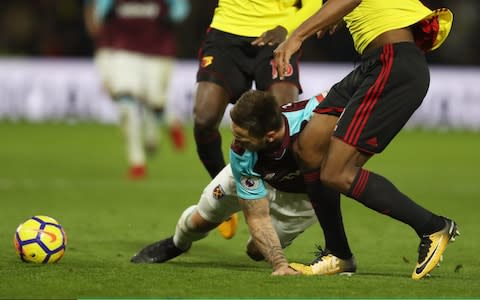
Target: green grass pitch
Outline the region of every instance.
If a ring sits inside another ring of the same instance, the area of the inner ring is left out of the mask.
[[[434,212],[454,218],[459,223],[461,235],[447,250],[441,266],[426,280],[415,282],[409,278],[415,262],[418,239],[411,229],[396,221],[375,213],[349,199],[343,199],[342,204],[347,233],[358,264],[357,274],[351,277],[336,276],[324,277],[273,277],[268,263],[251,261],[245,254],[245,243],[248,237],[248,230],[242,219],[236,236],[227,242],[215,230],[205,239],[195,244],[188,253],[164,264],[152,265],[136,265],[129,263],[129,258],[144,245],[172,234],[178,217],[187,206],[196,203],[209,178],[197,158],[190,128],[187,150],[183,153],[173,151],[166,136],[156,156],[149,160],[149,177],[140,183],[126,180],[126,166],[121,136],[117,127],[91,124],[31,124],[2,122],[0,128],[0,299],[133,298],[480,298],[479,228],[480,192],[480,134],[468,132],[441,133],[437,132],[407,131],[400,134],[385,152],[368,163],[367,168],[389,177],[400,189]],[[17,224],[38,213],[56,218],[64,227],[69,238],[66,254],[59,263],[51,265],[24,264],[15,254],[12,240]],[[320,226],[315,225],[298,238],[285,252],[291,261],[307,262],[313,258],[314,245],[323,242]],[[229,131],[223,131],[225,150],[230,142]]]

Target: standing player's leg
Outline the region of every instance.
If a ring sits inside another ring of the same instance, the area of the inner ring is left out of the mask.
[[[429,70],[423,53],[412,43],[399,43],[397,44],[387,44],[375,51],[372,55],[377,62],[376,67],[371,69],[369,77],[360,84],[343,114],[334,133],[335,139],[333,139],[322,167],[321,179],[331,186],[375,211],[385,214],[412,227],[420,237],[419,255],[416,267],[412,275],[412,279],[420,279],[426,276],[437,264],[449,240],[457,234],[455,222],[436,215],[416,203],[400,191],[388,179],[362,168],[370,154],[382,152],[404,126],[415,111],[422,103],[429,86]]]
[[[194,135],[198,154],[200,159],[212,178],[225,166],[225,162],[222,149],[221,135],[218,129],[229,101],[234,103],[240,95],[251,87],[252,82],[245,70],[251,67],[251,62],[245,52],[245,47],[249,48],[248,38],[226,33],[215,29],[210,29],[203,45],[199,69],[197,73],[197,87],[194,111]],[[219,226],[219,232],[226,239],[232,238],[236,232],[238,220],[237,214],[233,214],[230,218]]]
[[[163,118],[164,112],[162,108],[154,108],[148,104],[142,104],[142,119],[144,147],[145,151],[148,156],[153,156],[157,151],[161,138],[159,128],[159,124],[163,123]]]
[[[129,177],[132,179],[140,179],[146,176],[146,164],[145,155],[143,147],[142,124],[142,107],[140,98],[143,94],[143,86],[142,81],[144,77],[142,70],[142,58],[138,53],[121,50],[111,50],[110,63],[111,93],[119,108],[120,120],[120,124],[124,136],[129,166]]]
[[[116,101],[118,107],[120,118],[120,127],[121,127],[125,142],[127,155],[129,166],[129,172],[128,174],[130,179],[140,179],[146,176],[146,160],[143,147],[142,126],[142,106],[140,102],[130,95],[116,95],[114,98]]]
[[[182,150],[185,142],[182,123],[178,118],[174,118],[173,115],[167,108],[168,95],[172,72],[173,72],[174,60],[172,57],[160,56],[145,56],[143,71],[145,72],[145,97],[146,101],[144,118],[145,140],[145,147],[147,151],[158,146],[159,127],[165,125],[169,128],[172,141],[175,149]]]
[[[305,274],[320,274],[322,275],[355,272],[356,266],[354,258],[349,246],[344,227],[340,204],[340,192],[326,186],[320,182],[320,167],[326,151],[330,143],[331,134],[336,124],[338,117],[334,115],[326,115],[314,114],[309,122],[310,126],[307,125],[300,135],[294,146],[295,153],[308,158],[299,161],[303,173],[306,190],[324,234],[325,242],[325,249],[318,252],[317,258],[307,266],[299,264],[292,264],[293,267]]]
[[[328,154],[328,158],[322,168],[321,177],[322,182],[340,191],[371,209],[407,224],[415,230],[421,239],[419,250],[419,261],[412,275],[413,279],[420,279],[427,275],[437,264],[449,240],[457,234],[456,224],[452,221],[434,214],[416,203],[400,191],[386,178],[362,168],[363,164],[355,163],[359,161],[366,161],[369,156],[360,152],[354,147],[338,139],[334,139],[331,143]]]
[[[413,280],[423,278],[436,266],[449,240],[457,234],[456,225],[453,221],[436,215],[417,204],[401,192],[386,178],[363,169],[363,166],[373,153],[381,153],[401,129],[421,103],[428,89],[429,75],[424,56],[413,44],[404,43],[395,45],[387,44],[368,57],[365,63],[376,67],[369,69],[369,74],[365,75],[360,66],[339,83],[334,86],[324,102],[320,103],[316,111],[325,114],[331,107],[345,107],[336,126],[327,151],[321,151],[321,171],[320,178],[323,183],[339,191],[378,212],[389,216],[411,226],[421,238],[418,263],[412,275]],[[310,122],[302,133],[308,133],[312,131],[309,127],[323,125],[320,123]],[[305,160],[311,160],[308,150],[299,155]],[[398,60],[402,56],[409,58]],[[309,139],[304,137],[304,141]]]
[[[227,106],[229,97],[225,88],[213,82],[202,81],[197,84],[194,108],[194,136],[197,148],[197,152],[202,163],[207,170],[212,179],[225,167],[225,162],[221,146],[222,142],[221,135],[219,131],[219,126]]]
[[[124,51],[109,49],[98,49],[95,54],[95,64],[98,68],[103,85],[110,96],[116,103],[120,117],[119,121],[125,141],[126,150],[129,167],[128,176],[133,179],[143,178],[146,174],[145,163],[145,159],[142,147],[141,136],[141,108],[139,103],[132,92],[132,86],[134,86],[135,76],[131,76],[130,72],[136,73],[135,62],[131,66],[133,70],[129,70],[126,64],[132,64],[132,56]],[[126,68],[129,72],[124,72]]]
[[[200,52],[200,57],[199,66],[196,77],[197,84],[196,88],[194,108],[194,136],[196,144],[198,156],[212,179],[225,167],[225,162],[222,150],[222,141],[219,129],[220,124],[227,106],[229,102],[234,101],[245,87],[246,83],[243,73],[239,70],[239,66],[235,61],[236,57],[242,55],[239,40],[241,37],[223,32],[212,28],[208,30],[207,34]]]

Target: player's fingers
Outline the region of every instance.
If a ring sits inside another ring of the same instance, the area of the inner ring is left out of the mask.
[[[260,37],[256,38],[255,40],[251,42],[251,45],[257,46],[258,44],[262,42],[262,38]]]
[[[289,56],[288,54],[284,52],[282,53],[281,62],[281,68],[279,71],[281,81],[282,80],[284,79],[285,75],[287,75],[289,62],[290,58],[290,54]]]
[[[331,27],[329,30],[329,34],[332,35],[336,32],[339,27],[339,26],[340,25],[336,24],[332,26]]]
[[[279,269],[273,272],[272,273],[273,276],[277,276],[294,275],[300,275],[302,274],[297,271],[288,267],[289,268],[285,268]]]
[[[267,45],[271,46],[275,44],[275,40],[273,36],[271,35],[266,35],[263,39],[264,46],[265,44],[269,44]]]
[[[261,35],[253,41],[252,40],[251,45],[258,46],[263,46],[265,44],[266,40],[265,41],[266,37],[266,33],[264,33]]]
[[[316,35],[318,39],[322,38],[325,34],[325,31],[323,30],[321,30],[317,32]]]
[[[275,50],[274,52],[274,56],[275,64],[277,70],[277,74],[280,79],[283,79],[283,61],[282,56],[283,52]],[[273,78],[274,80],[276,76],[273,76]]]
[[[285,73],[284,69],[283,64],[282,65],[278,67],[278,69],[279,79],[282,80],[284,79],[284,75]]]

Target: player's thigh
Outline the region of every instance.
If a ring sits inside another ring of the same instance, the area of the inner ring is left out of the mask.
[[[313,224],[317,222],[317,219],[308,197],[306,194],[286,193],[276,191],[274,199],[271,200],[270,205],[270,213],[273,227],[274,227],[280,240],[282,247],[284,248],[292,243],[292,241]]]
[[[245,38],[220,31],[212,28],[208,33],[201,49],[199,67],[197,74],[197,83],[208,82],[215,83],[225,89],[228,102],[235,103],[242,93],[251,88],[252,81],[245,72],[242,71],[241,67],[248,62],[243,51],[244,43]]]
[[[110,66],[111,62],[111,57],[112,55],[110,50],[105,48],[100,48],[95,52],[94,59],[94,63],[99,75],[102,82],[107,88],[110,92],[111,70]]]
[[[322,182],[330,186],[343,193],[347,193],[348,192],[353,181],[358,172],[359,168],[363,166],[371,156],[370,154],[359,151],[354,147],[346,143],[339,139],[335,138],[331,140],[327,155],[322,164],[321,169],[320,178]]]
[[[154,108],[163,108],[166,103],[173,69],[174,61],[172,57],[150,56],[145,56],[144,64],[146,97],[146,102]]]
[[[300,134],[294,146],[295,155],[298,157],[301,168],[305,169],[316,168],[320,167],[327,153],[333,131],[335,127],[338,118],[334,115],[314,113],[310,120]]]
[[[220,223],[229,218],[232,214],[241,210],[236,192],[234,177],[233,177],[230,165],[229,163],[207,186],[203,191],[198,204],[198,212],[203,218],[212,223]]]
[[[137,53],[121,50],[112,50],[112,59],[110,67],[111,69],[111,76],[110,80],[111,84],[111,88],[114,95],[131,95],[135,97],[144,97],[143,78],[143,70],[142,55]]]
[[[298,100],[299,92],[299,91],[298,87],[290,82],[276,82],[270,87],[269,91],[273,94],[280,105],[283,105],[290,102],[294,102]]]

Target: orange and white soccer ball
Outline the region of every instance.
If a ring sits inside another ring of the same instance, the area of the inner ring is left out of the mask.
[[[66,247],[67,241],[67,237],[63,228],[55,219],[47,216],[34,216],[19,225],[14,236],[14,243],[16,251],[22,261],[26,262],[41,263],[54,263],[58,261],[63,257]]]

